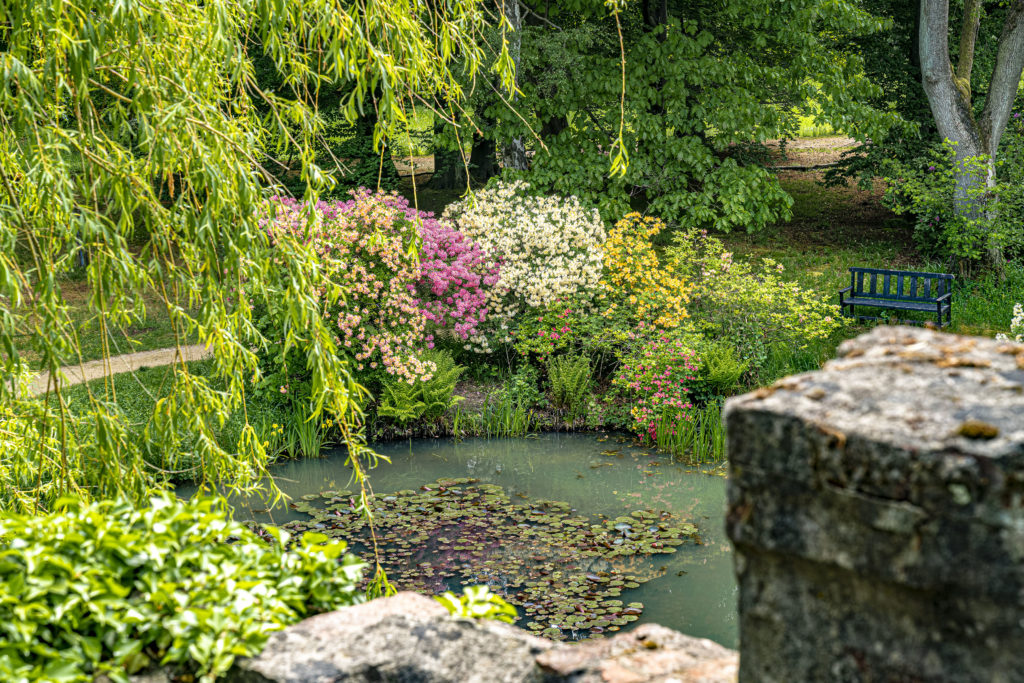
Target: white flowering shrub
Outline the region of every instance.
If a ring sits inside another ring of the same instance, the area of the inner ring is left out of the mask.
[[[513,183],[498,183],[446,208],[442,218],[454,224],[461,233],[478,244],[489,257],[500,264],[500,278],[489,292],[487,305],[488,329],[472,340],[480,350],[489,350],[489,341],[510,341],[509,321],[523,310],[543,307],[563,297],[596,292],[601,280],[603,254],[601,247],[606,238],[605,228],[597,210],[585,208],[576,197],[529,196],[527,183],[518,181]]]
[[[1011,340],[1020,343],[1024,343],[1024,306],[1019,303],[1014,304],[1013,317],[1011,323],[1010,334],[1013,337],[1001,333],[996,335],[997,340],[1009,341]]]

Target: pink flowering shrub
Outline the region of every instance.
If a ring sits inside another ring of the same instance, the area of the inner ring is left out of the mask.
[[[317,202],[312,221],[307,222],[307,207],[292,198],[276,198],[274,217],[266,221],[266,227],[275,241],[291,237],[311,247],[318,253],[324,268],[324,285],[315,294],[324,301],[323,313],[337,331],[336,342],[340,349],[351,356],[357,371],[381,370],[411,384],[417,380],[429,380],[434,370],[433,364],[419,360],[426,337],[427,317],[414,293],[420,276],[415,249],[419,238],[416,222],[409,216],[407,202],[395,194],[375,193],[361,189],[353,191],[350,201]],[[333,300],[331,284],[339,285],[344,297]]]
[[[432,362],[419,360],[425,348],[433,348],[436,334],[467,341],[480,336],[479,327],[487,318],[487,289],[497,283],[500,267],[490,262],[478,245],[453,228],[436,220],[431,213],[419,212],[397,193],[372,192],[360,187],[348,201],[318,202],[308,222],[308,206],[291,198],[274,198],[274,218],[263,221],[274,240],[288,236],[316,249],[325,270],[324,287],[316,293],[324,302],[324,312],[337,329],[337,345],[351,355],[357,371],[371,372],[381,370],[407,382],[428,381],[434,371]],[[329,301],[328,281],[340,286],[346,296],[335,302]]]
[[[693,351],[682,340],[660,337],[646,342],[622,356],[620,366],[613,380],[613,385],[630,398],[631,429],[645,441],[656,442],[660,424],[663,434],[667,428],[674,436],[683,423],[692,419],[693,404],[690,399],[691,385],[696,379],[699,363]]]
[[[476,341],[483,338],[480,327],[487,319],[487,291],[498,282],[500,270],[499,265],[490,261],[479,245],[448,225],[437,221],[431,213],[418,212],[406,205],[407,215],[419,219],[419,230],[422,241],[420,249],[420,274],[418,284],[413,290],[429,324],[428,346],[433,346],[433,334],[446,334],[463,341]],[[466,346],[483,350],[477,342]]]

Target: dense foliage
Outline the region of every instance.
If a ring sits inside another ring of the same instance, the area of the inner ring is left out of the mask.
[[[327,170],[313,163],[324,121],[312,107],[322,89],[344,90],[338,111],[350,125],[369,107],[376,112],[383,131],[404,121],[408,98],[442,92],[449,101],[459,101],[464,91],[451,70],[457,58],[459,75],[471,78],[483,60],[482,28],[486,20],[475,0],[427,5],[373,1],[356,5],[325,0],[162,0],[146,3],[117,0],[20,0],[0,5],[0,67],[0,247],[0,397],[19,428],[0,437],[7,462],[0,471],[0,508],[45,509],[61,495],[144,498],[165,475],[146,461],[146,448],[191,432],[189,475],[232,487],[253,486],[263,478],[268,457],[254,426],[245,422],[237,442],[225,447],[217,441],[216,425],[244,406],[246,382],[262,371],[256,354],[268,341],[253,324],[253,305],[271,312],[272,341],[298,351],[311,380],[310,412],[337,420],[347,441],[360,394],[315,292],[327,288],[335,301],[344,293],[345,283],[326,282],[313,250],[299,240],[273,241],[255,224],[275,178],[263,167],[269,156],[292,156],[309,192],[332,186]],[[80,346],[62,285],[81,254],[88,257],[82,275],[89,288],[85,304],[105,341],[110,330],[145,324],[147,295],[167,313],[178,341],[194,338],[214,351],[216,384],[176,364],[170,392],[158,402],[150,425],[141,435],[128,432],[110,387],[92,396],[88,406],[72,412],[60,398],[40,404],[12,391],[27,365],[15,342],[29,332],[41,367],[51,372],[50,394],[61,392],[60,367],[77,361]],[[290,88],[282,95],[259,88],[253,76],[253,58],[267,57]],[[53,448],[25,447],[24,427]],[[498,59],[498,80],[510,85],[510,63]],[[350,452],[356,462],[364,453],[356,444]],[[231,290],[248,289],[245,300]]]
[[[120,500],[88,505],[66,500],[51,514],[36,516],[8,514],[0,522],[0,678],[7,680],[91,681],[103,674],[116,681],[127,681],[128,675],[156,664],[170,664],[176,672],[210,681],[227,671],[236,657],[256,654],[272,632],[312,614],[362,601],[358,585],[364,565],[345,552],[345,545],[320,534],[305,534],[293,550],[285,552],[286,532],[270,529],[279,542],[270,545],[240,523],[231,522],[224,505],[212,499],[195,499],[187,503],[161,496],[142,509]]]
[[[958,159],[954,145],[947,143],[928,147],[917,157],[905,162],[891,161],[884,165],[887,186],[885,201],[897,214],[910,214],[914,220],[914,235],[917,248],[923,255],[952,265],[957,261],[981,261],[987,248],[994,244],[1012,256],[1019,256],[1024,244],[1024,120],[1019,113],[1014,113],[1003,137],[1001,151],[995,165],[996,174],[991,183],[966,190],[966,199],[980,207],[975,215],[956,211],[958,179],[965,175],[978,174],[987,175],[989,159],[983,155]]]
[[[773,0],[682,1],[669,0],[628,3],[615,24],[595,1],[563,0],[534,6],[522,19],[517,85],[522,89],[513,114],[490,88],[477,88],[471,98],[482,135],[473,137],[474,150],[494,143],[500,148],[519,138],[534,152],[526,170],[512,174],[528,180],[538,192],[578,196],[611,221],[640,206],[670,223],[728,230],[756,230],[788,215],[791,201],[765,164],[760,143],[796,135],[800,114],[811,113],[815,101],[820,120],[859,138],[880,138],[897,119],[885,101],[875,100],[881,93],[864,75],[864,60],[849,40],[879,33],[889,22],[865,11],[859,3],[816,0],[780,3]],[[623,175],[608,175],[609,152],[614,151],[623,113],[626,121],[623,148],[629,152],[629,166]]]

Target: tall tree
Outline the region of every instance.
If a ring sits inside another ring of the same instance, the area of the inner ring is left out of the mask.
[[[524,13],[520,66],[516,80],[522,93],[517,109],[525,121],[508,112],[499,98],[473,103],[474,111],[485,111],[498,122],[502,140],[521,135],[534,152],[528,172],[520,172],[538,191],[576,195],[600,207],[607,219],[619,216],[636,206],[676,223],[722,229],[756,229],[786,215],[791,201],[756,152],[764,141],[793,135],[810,98],[822,103],[822,118],[862,137],[876,137],[899,117],[867,101],[880,92],[864,75],[863,60],[833,38],[837,33],[866,34],[881,30],[886,22],[861,9],[858,3],[823,0],[647,0],[628,4],[615,22],[598,0],[521,0]],[[609,155],[617,151],[622,111],[625,117],[624,144],[630,163],[623,176],[609,174]],[[620,45],[625,48],[625,98],[622,102],[623,69]],[[490,89],[477,87],[477,97],[483,99]]]
[[[920,60],[924,87],[939,134],[956,145],[957,174],[954,201],[957,215],[972,220],[980,218],[981,204],[978,198],[984,188],[995,184],[998,146],[1011,113],[1024,68],[1024,0],[1013,0],[1008,9],[999,39],[996,59],[990,75],[987,95],[979,114],[975,114],[971,99],[971,79],[975,58],[975,49],[982,9],[981,0],[966,0],[961,28],[956,68],[951,62],[949,42],[950,22],[949,0],[921,0],[919,39]],[[1001,246],[994,243],[987,249],[992,265],[1001,266],[1004,259]],[[982,167],[967,161],[979,158],[985,159]]]

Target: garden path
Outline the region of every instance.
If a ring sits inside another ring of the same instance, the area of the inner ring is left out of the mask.
[[[168,365],[178,360],[178,349],[173,347],[125,354],[112,357],[107,361],[101,359],[61,368],[61,372],[65,377],[63,382],[64,386],[77,384],[100,378],[106,375],[109,362],[109,374],[115,374],[136,371],[144,367],[155,367]],[[199,360],[209,355],[207,349],[201,345],[181,346],[181,358],[186,361]],[[45,393],[51,377],[47,371],[37,376],[30,385],[30,394],[35,395]]]

